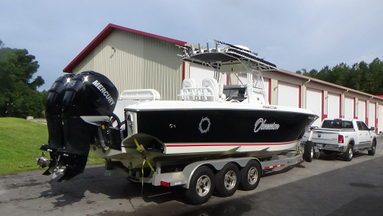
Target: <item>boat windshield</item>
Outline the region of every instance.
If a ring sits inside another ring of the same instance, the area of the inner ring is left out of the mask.
[[[223,88],[223,94],[226,95],[226,101],[237,101],[241,102],[247,100],[248,98],[248,102],[254,102],[256,101],[262,103],[260,104],[265,104],[267,100],[266,97],[266,91],[262,75],[258,70],[249,69],[243,72],[234,72],[226,75],[227,79],[220,79],[222,84],[226,83]]]
[[[246,93],[246,86],[238,85],[226,85],[228,86],[224,86],[224,88],[223,92],[226,96],[226,100],[228,101],[232,100],[236,100],[241,102],[247,98]]]

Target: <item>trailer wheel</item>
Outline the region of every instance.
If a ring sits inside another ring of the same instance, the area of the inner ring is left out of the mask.
[[[245,167],[243,167],[240,171],[240,188],[247,191],[255,189],[258,185],[260,180],[261,175],[261,171],[260,164],[257,162],[253,160],[250,160]]]
[[[215,176],[215,180],[216,186],[215,188],[218,196],[226,197],[229,196],[233,195],[237,189],[239,184],[239,170],[238,168],[235,164],[231,163],[227,163]]]
[[[191,204],[195,204],[196,205],[201,204],[207,202],[210,198],[214,190],[214,175],[213,171],[209,168],[205,166],[200,166],[194,173],[191,179],[189,187],[186,191],[185,195]]]
[[[313,142],[311,141],[307,141],[305,144],[304,150],[304,154],[303,156],[305,161],[308,162],[312,162],[314,157],[314,152],[315,154],[314,149]]]
[[[368,155],[373,156],[375,155],[376,149],[376,140],[373,140],[372,146],[370,150],[368,150]]]
[[[353,157],[353,147],[350,143],[347,147],[346,152],[344,154],[344,160],[349,161],[351,161]]]

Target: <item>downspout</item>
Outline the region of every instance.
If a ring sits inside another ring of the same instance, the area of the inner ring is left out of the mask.
[[[312,80],[310,79],[309,79],[302,85],[304,86]]]

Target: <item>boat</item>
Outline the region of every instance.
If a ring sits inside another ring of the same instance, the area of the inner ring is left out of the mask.
[[[236,46],[220,41],[214,41],[215,47],[211,48],[198,46],[180,47],[183,51],[181,57],[184,61],[206,67],[206,78],[199,81],[192,79],[183,80],[178,100],[161,100],[158,92],[152,89],[126,90],[119,95],[117,89],[107,77],[94,71],[87,71],[74,75],[66,75],[57,79],[49,91],[46,110],[49,135],[49,141],[40,148],[50,153],[50,159],[44,156],[38,158],[38,165],[49,168],[44,174],[53,174],[53,177],[61,176],[59,181],[67,180],[84,171],[89,151],[106,160],[106,164],[116,164],[127,173],[127,179],[136,180],[137,174],[146,169],[144,176],[149,176],[151,171],[155,170],[158,163],[183,166],[198,161],[225,158],[256,157],[260,160],[267,160],[274,156],[286,154],[299,148],[299,143],[307,128],[319,117],[310,110],[268,104],[262,72],[277,69],[276,65],[264,60],[244,46]]]

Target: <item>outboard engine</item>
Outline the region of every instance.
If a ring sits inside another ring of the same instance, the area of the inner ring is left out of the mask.
[[[49,147],[53,146],[58,148],[54,153],[54,159],[50,158],[54,165],[50,165],[55,178],[59,175],[63,175],[58,181],[67,180],[83,172],[87,159],[91,144],[95,144],[97,140],[100,140],[99,133],[99,126],[106,123],[114,114],[113,113],[118,97],[118,92],[116,88],[110,80],[102,74],[92,71],[84,71],[74,76],[66,85],[62,99],[62,109],[61,116],[63,135],[63,139],[54,144],[48,143]],[[51,137],[56,135],[53,131],[48,140],[60,139]],[[51,125],[55,128],[60,126],[57,124]],[[61,129],[50,129],[54,131]]]
[[[48,91],[48,95],[46,101],[46,107],[45,111],[48,129],[49,136],[49,140],[46,145],[42,146],[42,150],[46,150],[45,148],[53,149],[56,150],[63,147],[63,133],[61,116],[62,112],[62,102],[67,84],[69,83],[74,74],[67,74],[56,79],[56,80]]]
[[[38,164],[43,168],[49,165],[49,169],[43,175],[50,175],[52,170],[52,165],[56,164],[56,160],[55,154],[58,149],[63,148],[64,144],[64,133],[62,125],[62,121],[61,117],[62,111],[62,102],[64,95],[66,86],[67,86],[74,74],[67,74],[60,77],[55,80],[48,92],[48,95],[46,101],[45,113],[46,117],[49,137],[48,143],[41,146],[41,150],[49,151],[51,159],[50,162],[45,156],[38,158]]]

